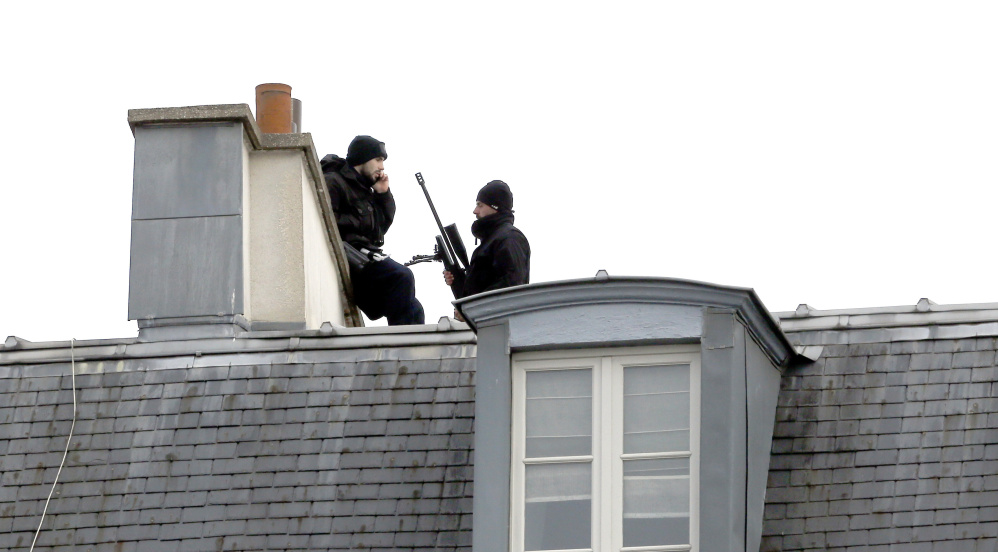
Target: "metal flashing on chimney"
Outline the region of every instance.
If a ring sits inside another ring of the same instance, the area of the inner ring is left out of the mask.
[[[137,339],[141,342],[170,341],[195,339],[232,338],[250,329],[250,322],[243,316],[238,314],[230,316],[206,316],[179,318],[172,319],[166,318],[138,320],[139,334]]]

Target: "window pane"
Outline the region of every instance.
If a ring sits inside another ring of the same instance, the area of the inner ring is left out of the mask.
[[[561,463],[526,465],[524,538],[525,550],[544,550],[590,548],[592,500],[591,495],[591,463]]]
[[[626,454],[634,453],[680,451],[690,450],[690,365],[649,366],[633,366],[624,368],[624,423],[623,449]]]
[[[690,458],[673,458],[669,459],[624,460],[623,507],[623,547],[688,544],[690,539]]]
[[[590,455],[592,446],[592,369],[575,369],[571,370],[527,371],[526,376],[526,458]]]

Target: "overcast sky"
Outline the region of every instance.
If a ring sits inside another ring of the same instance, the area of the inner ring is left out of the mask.
[[[457,222],[469,244],[475,192],[490,179],[504,179],[513,189],[517,223],[532,243],[532,282],[591,277],[601,268],[613,275],[666,276],[754,288],[771,311],[793,310],[802,302],[822,310],[913,304],[923,296],[942,304],[998,302],[995,269],[995,214],[998,191],[998,4],[991,2],[501,2],[486,7],[470,2],[286,2],[278,4],[198,2],[124,4],[19,2],[4,8],[3,29],[0,231],[0,339],[10,334],[34,341],[131,337],[138,331],[127,315],[133,139],[126,121],[127,109],[254,102],[255,84],[288,83],[304,105],[303,131],[310,132],[320,152],[343,154],[354,134],[370,134],[387,143],[390,180],[400,210],[385,247],[397,261],[430,251],[437,231],[412,173],[422,171],[444,222]],[[436,262],[413,267],[429,322],[452,311]]]

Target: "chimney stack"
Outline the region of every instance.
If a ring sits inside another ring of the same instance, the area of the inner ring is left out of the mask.
[[[129,110],[129,122],[135,138],[131,260],[129,275],[129,319],[138,321],[140,341],[156,341],[181,338],[231,337],[244,330],[287,330],[318,329],[325,321],[337,325],[364,325],[355,306],[349,300],[349,272],[312,139],[309,134],[262,132],[247,104]],[[290,87],[284,86],[282,93],[261,95],[283,97],[291,107]],[[278,118],[290,132],[291,111]],[[267,122],[268,108],[259,111],[261,123]]]

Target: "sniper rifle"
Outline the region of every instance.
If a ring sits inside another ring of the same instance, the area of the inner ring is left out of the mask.
[[[430,255],[415,255],[405,266],[411,265],[423,262],[439,261],[443,263],[446,270],[459,277],[464,275],[469,264],[467,253],[465,247],[455,224],[451,224],[445,227],[443,226],[427,189],[421,173],[416,173],[415,176],[424,193],[440,233],[435,239],[434,253]]]

